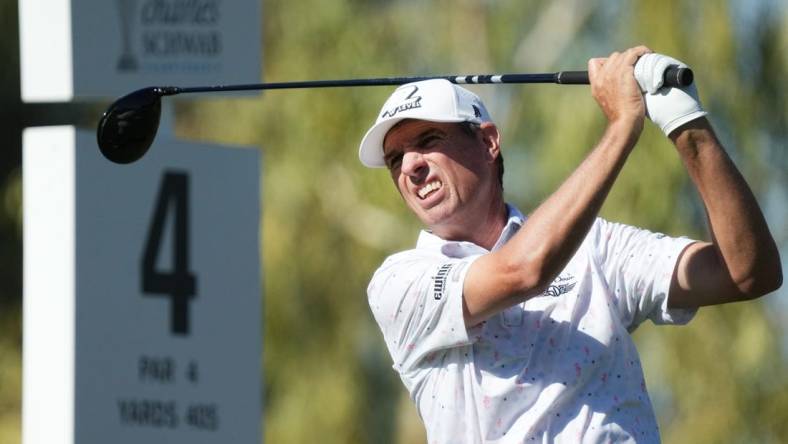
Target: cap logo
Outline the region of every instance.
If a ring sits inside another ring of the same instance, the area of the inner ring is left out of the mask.
[[[480,110],[476,105],[472,105],[472,107],[474,111],[474,116],[478,118],[482,117],[480,116],[482,115]]]
[[[407,97],[405,97],[403,102],[398,105],[394,107],[389,109],[382,113],[381,118],[393,117],[398,113],[417,108],[421,108],[421,96],[414,96],[419,88],[415,85],[411,85],[413,89]]]

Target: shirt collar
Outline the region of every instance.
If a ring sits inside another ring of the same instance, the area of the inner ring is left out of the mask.
[[[478,254],[490,253],[488,250],[471,242],[465,241],[447,241],[426,230],[422,230],[417,241],[417,248],[423,248],[435,250],[440,250],[445,256],[460,258]],[[505,226],[492,250],[495,251],[505,244],[520,228],[524,223],[526,218],[518,209],[511,205],[506,204],[508,214],[508,218]]]

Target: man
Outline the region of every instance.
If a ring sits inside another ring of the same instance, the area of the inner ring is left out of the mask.
[[[596,146],[562,185],[527,217],[504,202],[500,177],[503,172],[499,133],[482,102],[474,94],[440,79],[404,85],[394,92],[360,145],[360,160],[369,167],[387,167],[405,203],[429,230],[421,232],[416,248],[390,256],[376,272],[368,288],[369,303],[399,374],[424,421],[429,443],[614,442],[660,442],[657,425],[646,389],[640,362],[629,333],[647,318],[658,324],[688,323],[698,307],[756,298],[780,287],[782,279],[778,251],[751,191],[718,142],[693,89],[661,88],[663,70],[676,61],[641,46],[588,62],[592,94],[608,121],[606,130]],[[676,238],[598,219],[597,213],[640,134],[647,114],[673,142],[708,212],[712,243]]]

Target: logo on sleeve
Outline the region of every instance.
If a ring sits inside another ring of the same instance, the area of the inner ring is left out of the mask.
[[[440,300],[443,296],[446,284],[446,281],[450,272],[454,265],[453,263],[448,263],[441,266],[438,271],[434,278],[434,288],[433,286],[434,298],[436,300]]]

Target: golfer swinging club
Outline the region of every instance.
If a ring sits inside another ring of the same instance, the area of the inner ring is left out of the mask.
[[[499,132],[479,97],[444,80],[428,80],[400,86],[390,97],[360,144],[360,161],[368,167],[386,167],[405,202],[425,226],[415,248],[389,256],[375,273],[368,288],[368,300],[394,364],[422,418],[430,443],[625,442],[651,443],[661,441],[637,352],[629,333],[647,319],[657,324],[685,324],[699,307],[757,298],[780,287],[782,280],[779,253],[752,192],[716,138],[692,86],[681,89],[662,87],[662,72],[670,65],[686,66],[641,46],[588,61],[592,94],[607,120],[607,126],[597,145],[559,188],[527,216],[504,202],[502,184],[503,167]],[[712,242],[675,238],[596,218],[597,214],[641,132],[646,115],[661,128],[674,145],[706,207]]]

